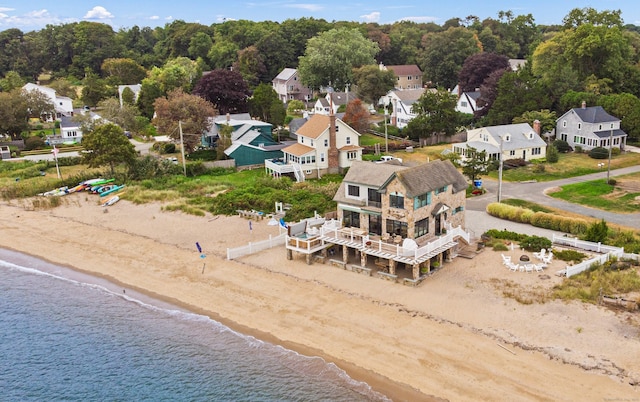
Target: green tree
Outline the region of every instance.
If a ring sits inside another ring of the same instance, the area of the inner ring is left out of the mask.
[[[119,101],[115,98],[109,98],[102,101],[97,105],[100,110],[100,114],[104,119],[117,125],[128,131],[136,131],[137,125],[137,119],[140,114],[139,109],[125,102],[121,107]]]
[[[252,116],[257,117],[262,121],[271,123],[275,126],[279,126],[283,124],[286,113],[284,106],[272,86],[266,83],[260,83],[253,92],[252,96],[249,100],[250,111]]]
[[[231,137],[234,129],[230,126],[225,124],[219,127],[219,138],[217,141],[216,149],[217,159],[222,160],[226,159],[226,155],[224,152],[231,144]]]
[[[58,78],[53,80],[49,83],[49,87],[56,90],[56,95],[70,97],[68,98],[75,99],[78,97],[77,86],[74,86],[70,80],[66,78]]]
[[[202,76],[202,72],[199,68],[196,62],[185,57],[178,57],[167,61],[163,67],[154,67],[150,72],[148,78],[151,81],[157,83],[159,87],[165,94],[175,89],[180,88],[184,91],[189,92],[197,80]]]
[[[153,118],[154,112],[154,104],[155,100],[161,97],[165,96],[165,94],[162,90],[159,82],[151,80],[152,79],[145,78],[142,82],[140,91],[137,102],[137,106],[139,109],[142,115],[149,119]]]
[[[393,89],[396,81],[395,74],[390,70],[382,70],[376,65],[366,65],[359,68],[354,69],[354,82],[356,85],[358,96],[364,101],[373,105],[377,105],[380,98],[387,94],[391,90]]]
[[[85,163],[91,168],[105,166],[109,166],[112,175],[114,175],[116,166],[125,163],[129,168],[136,158],[136,153],[134,145],[126,138],[122,129],[115,124],[110,123],[99,126],[92,131],[83,134],[82,143],[84,149],[82,152],[83,163]]]
[[[210,49],[207,55],[210,62],[210,66],[215,69],[223,69],[231,67],[237,56],[237,53],[240,49],[237,44],[223,38],[219,39],[216,39]]]
[[[207,55],[213,44],[213,42],[210,35],[205,32],[197,32],[190,40],[188,50],[189,55],[192,59],[196,59],[200,57],[207,60]]]
[[[107,81],[111,85],[125,85],[138,84],[146,77],[147,73],[145,69],[139,64],[133,60],[128,58],[108,58],[103,61],[101,67],[102,72]]]
[[[529,69],[522,69],[515,72],[507,72],[503,74],[499,81],[497,89],[497,96],[490,109],[487,115],[487,124],[492,125],[497,125],[510,124],[514,118],[528,111],[547,109],[551,107],[551,102],[544,87],[531,74]]]
[[[51,100],[46,94],[39,90],[34,89],[32,90],[22,90],[22,96],[26,103],[29,117],[36,118],[43,120],[47,118],[55,115],[55,106]]]
[[[557,163],[559,160],[559,152],[555,145],[550,143],[547,147],[546,154],[546,161],[549,163]]]
[[[370,64],[375,64],[374,56],[380,51],[377,44],[365,38],[359,30],[355,29],[339,28],[324,32],[309,40],[304,56],[300,57],[298,70],[303,83],[315,89],[328,86],[341,90],[354,83],[353,74],[353,69]]]
[[[300,114],[300,111],[305,110],[305,103],[300,100],[292,100],[288,102],[287,107],[287,114],[289,115],[293,115]]]
[[[264,64],[264,58],[260,53],[256,46],[250,46],[238,52],[237,59],[233,64],[233,69],[239,72],[242,76],[245,82],[252,88],[256,86],[262,80],[266,80],[266,68]]]
[[[490,164],[485,150],[480,151],[470,146],[467,150],[467,158],[464,162],[462,166],[462,173],[469,178],[469,180],[473,181],[481,178],[481,174],[482,175],[486,174],[489,168]]]
[[[527,123],[533,127],[536,120],[540,122],[541,132],[538,134],[542,134],[550,132],[555,129],[557,117],[556,113],[547,109],[536,111],[529,111],[525,112],[521,115],[513,118],[512,123],[516,124],[521,123]]]
[[[4,78],[0,79],[0,90],[7,92],[11,91],[17,88],[22,88],[25,84],[25,82],[16,71],[9,71],[5,74]]]
[[[418,58],[418,64],[421,68],[426,78],[427,76],[434,86],[449,89],[454,88],[458,81],[458,74],[463,65],[465,60],[470,56],[481,51],[481,45],[475,37],[473,32],[463,27],[456,28],[452,27],[443,32],[436,32],[426,34],[423,39],[423,48]]]
[[[123,105],[133,105],[135,102],[135,95],[133,91],[129,87],[125,87],[122,92],[121,96]]]
[[[583,239],[587,241],[603,243],[607,240],[608,234],[608,227],[606,222],[603,218],[601,221],[590,224],[584,234]]]
[[[12,139],[16,140],[19,139],[22,132],[28,129],[28,117],[29,117],[26,99],[22,95],[22,89],[15,89],[10,92],[0,92],[0,133],[10,135]]]
[[[455,110],[457,99],[456,95],[452,94],[445,90],[440,90],[434,91],[428,90],[412,105],[412,112],[418,115],[410,121],[404,131],[411,139],[425,138],[440,133],[447,135],[455,134],[458,123],[458,114]]]
[[[168,93],[167,98],[157,98],[154,104],[156,115],[152,122],[157,128],[159,133],[167,135],[175,140],[180,140],[180,132],[179,127],[181,124],[183,135],[182,139],[186,152],[191,152],[200,143],[202,134],[210,129],[212,122],[211,118],[216,116],[216,111],[212,104],[199,96],[184,93],[181,89],[176,89]]]
[[[107,97],[107,93],[108,89],[106,84],[104,80],[100,78],[97,74],[88,71],[83,81],[82,94],[82,99],[85,104],[95,108],[99,101]]]

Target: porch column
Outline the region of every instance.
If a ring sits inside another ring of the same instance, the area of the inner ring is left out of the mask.
[[[413,265],[412,270],[412,275],[414,280],[415,280],[419,279],[420,271],[420,265],[421,264],[417,263]]]
[[[328,256],[328,248],[323,248],[320,253],[321,253],[321,255],[325,260]]]
[[[308,253],[307,255],[306,253],[306,262],[308,265],[312,265],[313,258],[313,254]]]
[[[366,266],[367,262],[367,255],[366,253],[361,251],[360,254],[361,252],[360,258],[361,262],[361,266],[364,267]]]
[[[342,248],[342,259],[345,264],[348,262],[348,258],[349,248],[345,245],[343,245]]]
[[[389,259],[389,273],[392,275],[396,275],[396,266],[397,262],[395,260],[391,259]]]
[[[293,258],[293,254],[291,249],[287,249],[287,260],[292,260]]]
[[[445,253],[442,253],[438,254],[438,257],[439,267],[442,267],[443,261],[443,254]]]

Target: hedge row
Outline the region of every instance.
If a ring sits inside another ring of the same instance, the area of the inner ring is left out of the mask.
[[[517,222],[530,224],[534,226],[576,235],[581,235],[588,229],[589,222],[580,218],[573,218],[560,216],[545,212],[535,212],[529,209],[500,203],[492,203],[487,206],[487,212],[491,215],[499,218]]]

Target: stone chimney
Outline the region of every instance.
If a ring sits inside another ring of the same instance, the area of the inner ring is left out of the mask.
[[[581,106],[582,109],[586,109],[586,101],[583,100]]]
[[[328,165],[328,173],[333,174],[340,173],[339,162],[339,152],[337,148],[336,129],[336,118],[335,114],[333,110],[333,95],[334,94],[330,93],[330,103],[329,126],[329,134]]]
[[[541,135],[541,125],[540,121],[536,119],[533,123],[533,128],[535,132],[539,135]]]

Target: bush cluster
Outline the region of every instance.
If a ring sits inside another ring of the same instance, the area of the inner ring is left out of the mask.
[[[518,242],[523,249],[530,251],[539,251],[543,248],[547,249],[551,248],[552,244],[551,240],[547,238],[533,235],[531,236],[511,231],[491,229],[483,234],[483,238],[488,237],[494,239],[508,240]],[[502,249],[499,245],[498,249]],[[494,243],[494,250],[496,246]]]
[[[609,150],[603,147],[595,147],[589,151],[589,156],[594,159],[607,159],[609,155]]]
[[[528,208],[517,207],[501,203],[492,203],[487,206],[487,212],[491,215],[499,218],[517,222],[530,224],[534,226],[576,235],[580,235],[587,231],[589,223],[584,219],[559,216],[551,213],[541,212],[534,212]]]

